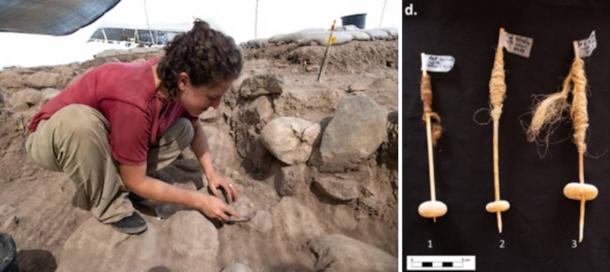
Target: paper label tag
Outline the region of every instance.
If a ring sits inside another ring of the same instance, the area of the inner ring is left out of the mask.
[[[528,37],[518,35],[509,33],[504,30],[502,37],[500,37],[501,43],[504,48],[509,52],[523,57],[529,58],[532,46],[533,46],[533,39]]]
[[[421,56],[422,65],[421,69],[429,72],[449,72],[453,67],[455,63],[455,59],[453,56],[445,55],[430,55],[422,53]]]
[[[588,38],[586,39],[581,40],[577,41],[577,47],[579,55],[582,58],[591,56],[592,52],[596,49],[597,45],[595,31],[592,31],[592,32]]]

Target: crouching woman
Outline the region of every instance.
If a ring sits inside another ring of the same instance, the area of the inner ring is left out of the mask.
[[[220,189],[228,193],[228,199],[236,199],[239,193],[230,182],[215,171],[205,136],[197,118],[206,108],[218,106],[223,96],[241,72],[243,58],[233,39],[209,27],[206,22],[198,20],[190,31],[178,36],[166,46],[164,56],[139,63],[108,63],[91,70],[43,106],[28,126],[29,134],[26,143],[26,150],[32,160],[46,169],[66,173],[87,198],[91,213],[102,223],[107,224],[122,232],[130,234],[141,233],[147,229],[146,221],[135,211],[127,196],[129,191],[141,197],[159,202],[179,204],[199,210],[210,218],[225,220],[237,214],[219,198]],[[215,197],[176,187],[151,177],[150,173],[169,165],[190,145],[209,181],[210,189]]]

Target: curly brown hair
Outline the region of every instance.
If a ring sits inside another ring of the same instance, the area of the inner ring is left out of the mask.
[[[213,87],[220,82],[237,78],[241,71],[243,64],[242,53],[232,38],[219,31],[210,28],[209,24],[202,20],[196,19],[191,30],[183,34],[178,35],[164,48],[165,54],[158,63],[157,69],[157,73],[161,81],[161,86],[165,88],[169,99],[174,100],[177,94],[178,75],[182,72],[188,73],[192,85]]]

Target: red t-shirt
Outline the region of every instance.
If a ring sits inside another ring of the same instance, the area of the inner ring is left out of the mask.
[[[152,66],[158,62],[158,58],[154,58],[146,62],[134,63],[108,63],[93,69],[88,72],[43,106],[40,112],[35,115],[28,128],[32,133],[36,130],[38,123],[42,120],[48,119],[56,112],[68,104],[82,104],[90,106],[102,113],[109,122],[108,138],[113,158],[121,164],[128,165],[140,165],[146,162],[149,145],[155,144],[160,136],[180,117],[187,117],[192,121],[198,118],[192,116],[177,102],[168,103],[161,114],[162,102],[157,95]]]

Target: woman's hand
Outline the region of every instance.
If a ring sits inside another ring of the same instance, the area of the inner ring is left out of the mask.
[[[223,189],[228,203],[231,203],[237,200],[239,192],[235,186],[226,178],[221,175],[214,175],[212,178],[208,177],[209,185],[210,190],[213,195],[220,198],[220,193],[218,189],[219,188]]]
[[[195,133],[191,146],[205,174],[209,184],[209,188],[213,196],[220,198],[221,196],[217,188],[220,188],[224,191],[227,203],[231,203],[237,200],[239,192],[235,186],[223,176],[216,173],[213,166],[208,144],[202,127],[199,121],[194,121],[193,126]]]
[[[228,221],[231,216],[240,217],[238,213],[233,209],[226,204],[221,200],[219,198],[208,195],[201,194],[201,198],[197,208],[200,212],[204,213],[207,217],[220,220],[224,222]]]

